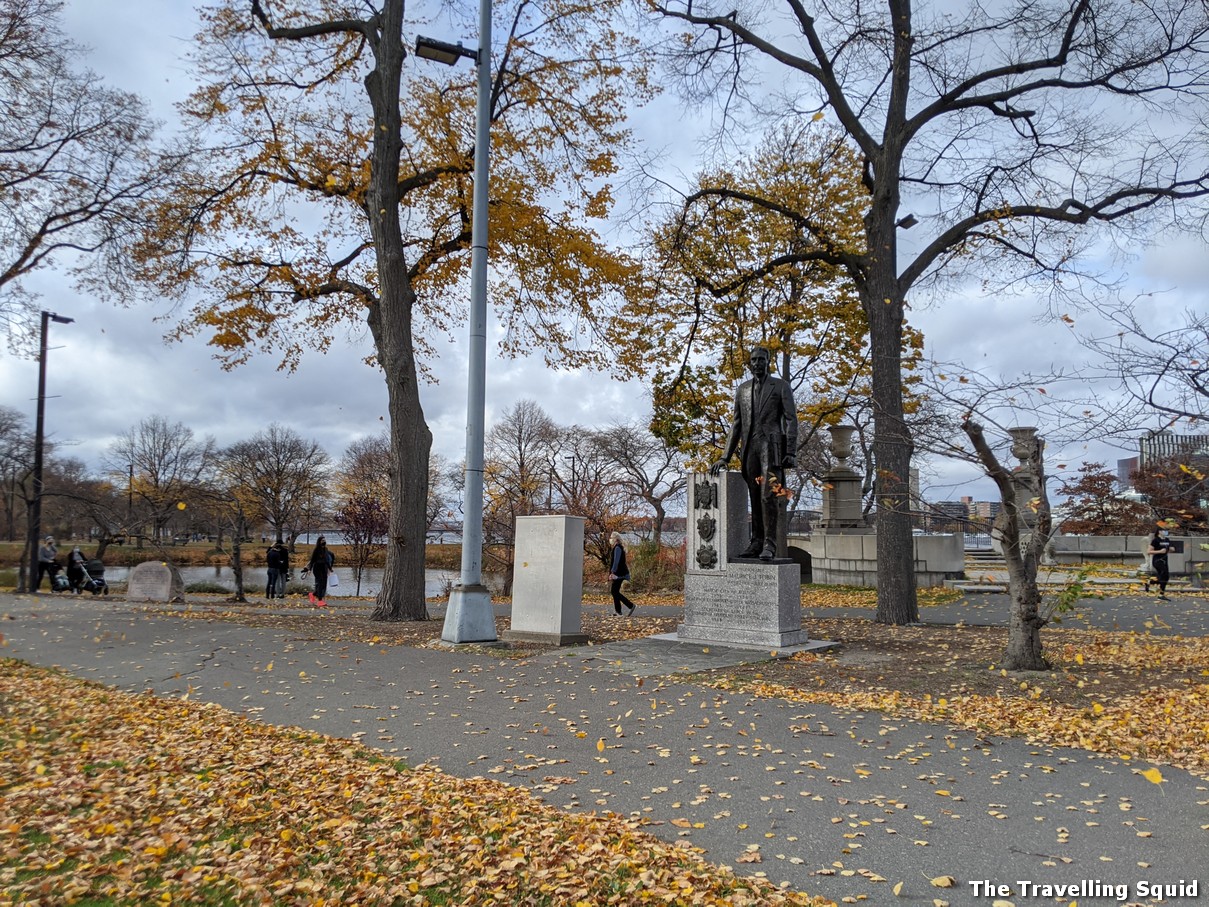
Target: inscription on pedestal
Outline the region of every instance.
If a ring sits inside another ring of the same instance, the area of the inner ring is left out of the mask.
[[[731,562],[725,574],[687,573],[685,585],[685,622],[677,629],[679,639],[728,645],[779,648],[807,642],[807,634],[801,629],[800,571],[796,563],[775,564]]]

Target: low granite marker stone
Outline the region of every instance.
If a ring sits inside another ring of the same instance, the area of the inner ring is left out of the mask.
[[[137,601],[178,602],[184,600],[184,584],[179,572],[175,566],[161,561],[149,561],[137,565],[130,572],[127,584],[126,601]]]

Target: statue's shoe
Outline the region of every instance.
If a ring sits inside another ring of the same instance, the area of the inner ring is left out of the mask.
[[[737,556],[743,558],[753,558],[760,555],[762,544],[760,540],[753,540],[746,549],[745,549]]]

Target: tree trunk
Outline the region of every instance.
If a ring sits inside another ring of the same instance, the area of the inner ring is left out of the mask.
[[[238,602],[247,602],[243,579],[242,554],[242,541],[246,534],[247,527],[241,513],[234,530],[235,534],[231,558],[231,562],[235,583],[235,589],[231,601]]]
[[[1049,670],[1051,666],[1043,656],[1040,630],[1049,621],[1040,614],[1041,595],[1037,585],[1038,562],[1050,531],[1050,518],[1043,466],[1042,445],[1038,440],[1026,459],[1038,482],[1037,524],[1022,545],[1020,507],[1029,507],[1031,502],[1021,500],[1020,489],[1012,474],[1001,464],[987,442],[982,427],[967,419],[962,425],[988,475],[995,481],[1001,495],[1001,509],[992,532],[997,532],[1008,571],[1011,605],[1008,642],[1004,657],[1004,667],[1008,670]]]
[[[1012,603],[1009,626],[1009,635],[1003,666],[1008,670],[1049,670],[1051,666],[1043,656],[1040,631],[1046,622],[1039,614],[1040,596],[1036,581],[1036,558],[1020,555],[1019,541],[1015,541],[1015,557],[1008,557],[1005,544],[1005,559],[1008,565],[1010,591]]]
[[[872,359],[872,397],[875,431],[873,449],[876,472],[877,605],[876,622],[894,625],[917,623],[919,619],[911,526],[909,475],[913,443],[903,412],[901,355],[903,305],[890,271],[883,281],[876,267],[863,289],[862,302],[868,318]]]
[[[666,517],[666,513],[661,501],[651,501],[651,505],[655,512],[655,517],[653,521],[652,536],[654,542],[657,549],[662,545],[663,528]]]
[[[381,40],[375,52],[375,66],[364,81],[373,110],[374,134],[371,175],[365,205],[375,249],[379,281],[379,299],[369,310],[368,321],[388,389],[392,457],[390,525],[383,581],[371,619],[394,621],[427,619],[424,570],[429,457],[432,436],[426,424],[419,397],[412,326],[414,300],[399,223],[400,200],[398,182],[401,143],[399,99],[401,67],[405,53],[403,42],[403,0],[387,0],[381,11]]]

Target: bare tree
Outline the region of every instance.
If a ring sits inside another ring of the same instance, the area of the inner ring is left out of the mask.
[[[121,435],[110,447],[106,457],[106,464],[115,481],[129,482],[131,498],[138,503],[141,513],[152,525],[152,537],[159,542],[163,539],[165,529],[180,503],[188,503],[206,484],[215,465],[217,450],[213,437],[195,441],[193,430],[179,422],[170,425],[163,416],[154,415],[148,417]]]
[[[842,267],[856,286],[869,323],[877,496],[878,622],[899,624],[918,620],[910,524],[909,471],[914,445],[903,407],[903,317],[907,298],[959,269],[965,274],[982,258],[1010,265],[1006,278],[1054,279],[1077,262],[1078,238],[1088,225],[1109,224],[1137,236],[1148,221],[1181,214],[1184,202],[1209,194],[1203,104],[1209,89],[1209,14],[1202,0],[1029,0],[989,5],[913,4],[906,0],[790,0],[737,8],[720,0],[652,0],[653,13],[683,31],[667,43],[690,91],[724,105],[726,125],[743,109],[774,119],[833,119],[862,157],[869,200],[859,237],[830,237],[813,222],[800,221],[802,244],[770,258],[768,268],[815,260]],[[705,186],[685,198],[686,211],[724,196],[793,218],[777,198]],[[775,91],[756,90],[762,65],[778,83]],[[900,245],[899,231],[919,224],[918,242]]]
[[[1144,326],[1138,316],[1139,305],[1136,301],[1098,308],[1099,313],[1115,328],[1112,332],[1082,337],[1083,344],[1101,356],[1110,364],[1111,372],[1125,392],[1164,418],[1168,426],[1182,420],[1204,423],[1209,417],[1209,314],[1188,310],[1165,321],[1167,328],[1157,331]]]
[[[352,565],[356,586],[355,595],[360,596],[363,576],[372,556],[385,548],[389,529],[389,512],[383,501],[367,492],[361,491],[348,498],[336,512],[335,519],[342,532],[345,544],[352,557]]]
[[[376,435],[363,437],[351,442],[345,450],[336,468],[333,486],[338,497],[342,500],[347,500],[359,492],[369,495],[389,508],[394,469],[390,436],[386,431]]]
[[[656,545],[661,544],[663,528],[668,506],[681,499],[686,489],[687,479],[683,455],[665,441],[654,436],[646,426],[618,423],[591,434],[591,441],[616,468],[618,481],[632,500],[649,506],[654,513],[652,537]]]
[[[11,541],[17,540],[18,525],[24,534],[25,501],[31,491],[28,487],[32,476],[34,439],[23,414],[11,407],[0,406],[0,481],[3,485],[0,507],[2,507],[4,537]]]
[[[33,296],[20,281],[62,256],[80,272],[101,278],[119,276],[126,266],[116,240],[129,232],[134,206],[155,180],[153,168],[144,165],[153,129],[138,97],[103,86],[95,74],[75,67],[83,51],[63,37],[59,20],[62,3],[55,0],[0,0],[0,154],[0,326],[14,341],[23,330],[31,330],[37,307]]]
[[[1022,462],[1020,470],[1013,472],[1002,465],[987,440],[982,426],[966,418],[962,426],[988,475],[994,480],[1000,491],[1002,504],[1001,517],[996,523],[1009,576],[1009,590],[1012,602],[1009,618],[1009,635],[1003,663],[1006,670],[1049,670],[1050,664],[1043,656],[1040,629],[1049,622],[1051,613],[1042,612],[1042,599],[1037,582],[1038,566],[1051,532],[1051,512],[1047,494],[1042,441],[1014,443],[1013,451]],[[1022,531],[1022,527],[1032,522],[1024,513],[1031,510],[1036,519],[1031,531]]]
[[[329,457],[316,441],[306,441],[292,429],[275,423],[249,440],[236,443],[223,452],[224,472],[243,489],[243,495],[250,505],[248,515],[249,519],[265,518],[273,528],[277,541],[282,541],[289,528],[298,524],[307,501],[323,496],[327,485]]]
[[[633,478],[626,475],[611,453],[602,446],[597,435],[578,426],[562,428],[559,449],[561,460],[551,472],[554,495],[565,513],[584,518],[585,550],[599,561],[606,563],[610,552],[609,536],[613,531],[623,532],[633,530],[637,523],[633,509],[635,501]]]
[[[484,483],[485,495],[484,518],[484,542],[491,547],[484,553],[485,560],[504,573],[506,589],[511,587],[515,524],[516,517],[542,512],[550,493],[556,457],[559,453],[560,429],[536,402],[525,398],[506,411],[487,433],[485,443]]]

